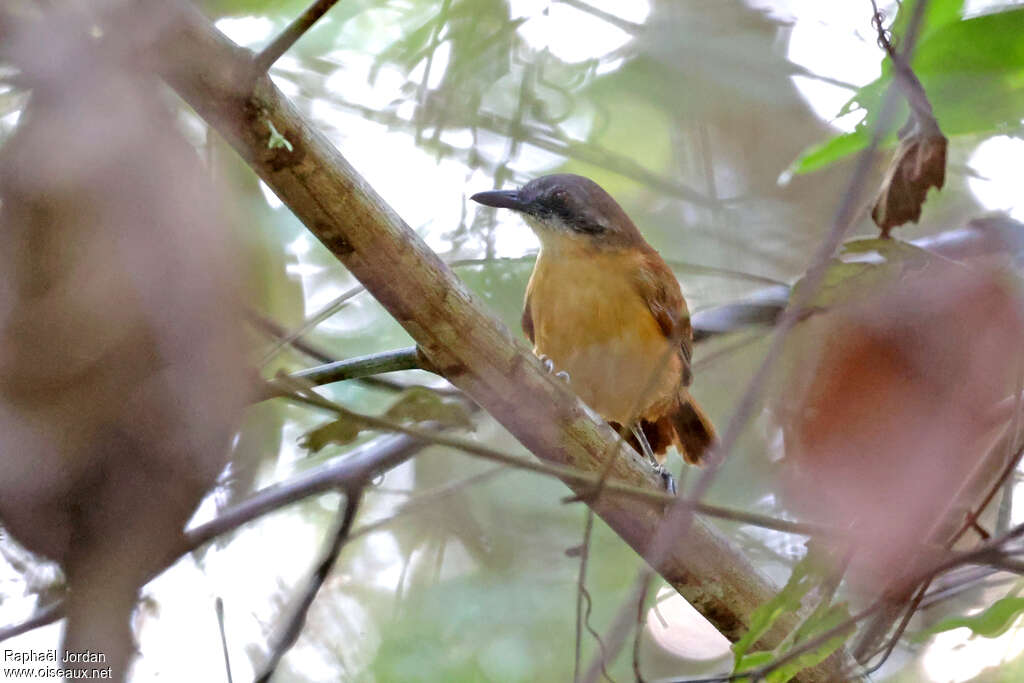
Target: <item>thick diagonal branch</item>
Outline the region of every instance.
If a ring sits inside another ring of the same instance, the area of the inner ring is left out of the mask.
[[[612,477],[633,484],[660,487],[660,480],[625,444],[614,450],[615,434],[560,381],[547,374],[528,349],[482,306],[433,251],[405,224],[322,134],[306,121],[265,75],[252,68],[251,54],[229,43],[200,14],[184,10],[173,31],[168,31],[158,52],[166,79],[223,136],[330,251],[356,276],[415,340],[432,366],[487,410],[540,459],[598,472],[612,454],[616,458]],[[753,567],[742,551],[698,519],[688,536],[686,547],[675,547],[655,569],[726,636],[735,639],[745,632],[751,612],[774,593],[775,587]],[[663,516],[663,507],[607,494],[588,504],[641,556]],[[773,647],[794,621],[783,618],[762,644]],[[827,671],[804,673],[802,680],[828,680]],[[275,131],[290,144],[268,144]]]

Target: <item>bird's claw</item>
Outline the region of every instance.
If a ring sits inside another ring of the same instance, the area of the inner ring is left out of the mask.
[[[672,474],[667,469],[660,465],[656,465],[656,471],[662,479],[666,492],[672,496],[677,496],[677,486],[676,481]]]
[[[568,372],[563,370],[561,371],[555,372],[555,366],[553,360],[546,355],[539,355],[538,358],[545,369],[550,374],[554,374],[556,378],[557,378],[568,383],[570,382],[570,376]]]

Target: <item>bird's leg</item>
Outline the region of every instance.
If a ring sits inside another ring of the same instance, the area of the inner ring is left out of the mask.
[[[655,470],[662,478],[666,491],[672,495],[676,495],[677,489],[675,480],[671,473],[660,464],[655,456],[647,438],[639,424],[634,424],[631,430],[641,447],[643,454],[649,459]]]
[[[553,373],[555,377],[569,383],[570,381],[570,376],[568,372],[563,370],[556,372],[554,371],[555,367],[554,362],[546,355],[541,355],[537,356],[548,373]]]

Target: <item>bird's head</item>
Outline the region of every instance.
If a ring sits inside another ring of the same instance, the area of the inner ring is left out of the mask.
[[[595,182],[585,177],[571,174],[557,174],[536,178],[517,190],[501,190],[480,192],[471,196],[472,200],[484,205],[499,208],[508,208],[518,212],[539,237],[543,245],[549,246],[569,240],[596,246],[613,248],[629,246],[643,241],[636,227],[616,201]]]

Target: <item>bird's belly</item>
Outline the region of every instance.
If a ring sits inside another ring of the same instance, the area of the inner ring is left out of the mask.
[[[608,297],[594,296],[595,290],[584,289],[574,297],[563,296],[542,307],[534,306],[535,352],[550,357],[558,370],[569,372],[571,386],[580,397],[607,420],[626,424],[638,417],[654,420],[666,412],[678,393],[682,368],[677,348],[670,344],[643,301],[637,296],[624,295],[621,290]]]

